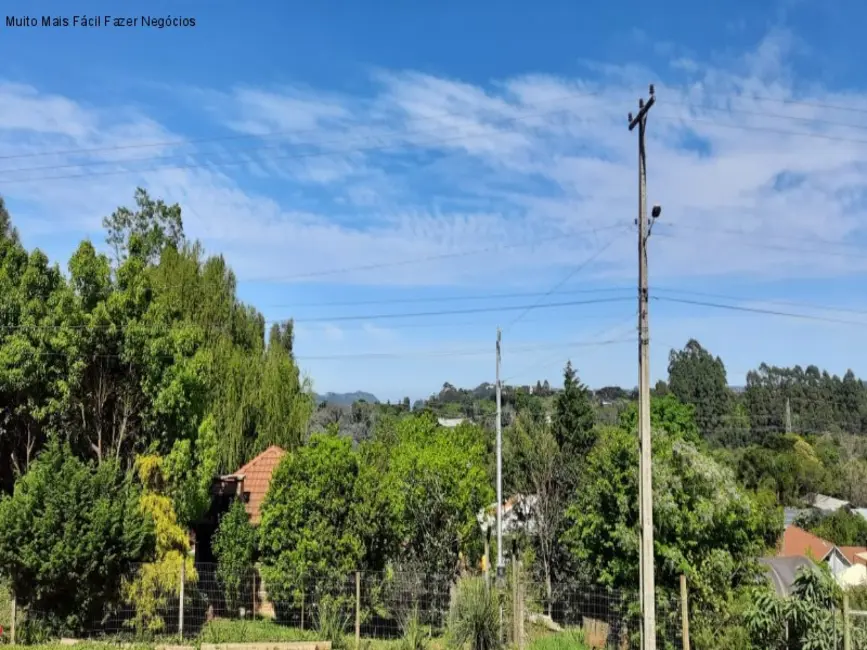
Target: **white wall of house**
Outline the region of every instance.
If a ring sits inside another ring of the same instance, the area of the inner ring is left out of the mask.
[[[850,564],[840,552],[835,548],[826,560],[830,567],[832,574],[836,576],[840,574],[851,566]]]

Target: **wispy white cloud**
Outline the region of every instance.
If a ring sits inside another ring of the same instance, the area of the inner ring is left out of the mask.
[[[654,277],[739,274],[765,278],[825,276],[865,271],[867,260],[811,252],[810,239],[867,245],[867,166],[863,162],[863,141],[867,139],[866,113],[829,108],[834,106],[867,111],[867,93],[834,91],[796,79],[787,61],[796,42],[788,32],[776,31],[740,59],[709,66],[673,50],[671,68],[654,72],[638,66],[588,65],[582,79],[538,74],[502,79],[485,87],[411,71],[378,71],[367,94],[349,95],[308,87],[193,90],[202,120],[211,120],[238,134],[262,137],[191,145],[117,149],[4,160],[0,179],[25,236],[48,227],[94,233],[103,215],[129,200],[136,183],[183,205],[189,234],[226,253],[241,278],[292,278],[321,271],[413,259],[413,264],[303,279],[379,284],[484,284],[493,276],[503,285],[550,281],[598,251],[607,241],[606,231],[585,232],[632,220],[635,212],[635,135],[626,131],[626,113],[649,79],[657,79],[658,104],[651,113],[649,132],[649,198],[663,205],[663,224],[653,245]],[[42,88],[0,83],[0,146],[6,155],[179,141],[185,136],[126,106],[91,106]],[[634,275],[633,238],[624,234],[584,272],[584,277],[610,278]],[[452,257],[454,253],[498,244],[501,252]],[[750,232],[749,238],[715,233],[721,228]],[[778,249],[748,246],[782,242]],[[808,241],[795,251],[790,239]],[[544,238],[536,247],[520,246]]]

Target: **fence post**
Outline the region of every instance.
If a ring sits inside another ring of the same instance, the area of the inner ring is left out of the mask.
[[[302,578],[301,595],[301,600],[300,623],[300,627],[302,631],[304,630],[305,620],[305,593],[304,582]]]
[[[13,593],[11,603],[11,617],[10,638],[11,644],[14,645],[16,644],[16,628],[17,606],[17,600],[15,595]]]
[[[361,612],[361,573],[357,570],[355,574],[356,592],[355,630],[356,650],[360,647]]]
[[[850,617],[849,602],[848,595],[844,590],[843,597],[843,628],[844,650],[851,650],[851,638]]]
[[[681,614],[682,622],[682,646],[683,650],[690,650],[689,625],[689,616],[688,599],[687,580],[685,575],[681,573],[680,578]]]
[[[179,637],[183,640],[184,628],[184,611],[185,589],[185,569],[186,555],[182,554],[182,560],[180,570],[179,601],[179,608],[178,631]]]
[[[252,608],[251,619],[255,620],[257,612],[257,599],[256,576],[256,569],[257,568],[253,567],[251,572],[252,580]]]
[[[516,588],[516,641],[518,650],[523,650],[524,634],[524,596],[522,566],[520,559],[516,556],[515,568],[516,578],[515,576]]]

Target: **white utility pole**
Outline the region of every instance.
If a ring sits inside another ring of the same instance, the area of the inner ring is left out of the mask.
[[[496,462],[497,466],[496,470],[497,518],[497,568],[496,572],[498,583],[502,583],[505,575],[505,569],[502,538],[502,509],[503,505],[502,484],[502,419],[501,396],[500,368],[501,358],[501,330],[497,328],[496,353]]]
[[[640,475],[639,488],[641,533],[640,561],[642,614],[643,618],[642,641],[644,650],[656,650],[656,642],[653,513],[650,401],[649,345],[647,243],[652,225],[647,220],[645,138],[647,114],[655,102],[654,88],[651,84],[649,101],[639,100],[639,113],[634,117],[629,114],[629,131],[638,126],[639,134],[638,178],[639,182],[638,236],[639,276],[638,298],[639,302],[639,397],[638,422],[640,453],[639,470]],[[660,209],[654,206],[653,219],[659,216]]]

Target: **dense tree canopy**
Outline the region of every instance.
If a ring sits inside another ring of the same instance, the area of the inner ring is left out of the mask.
[[[97,468],[76,458],[67,445],[52,442],[32,465],[30,471],[16,484],[14,493],[0,500],[0,565],[20,603],[38,612],[50,614],[54,624],[65,630],[76,630],[101,618],[106,604],[119,602],[122,577],[128,575],[132,563],[147,557],[153,551],[154,539],[151,522],[139,508],[139,494],[130,476],[121,471],[116,462],[105,462]]]
[[[313,404],[292,357],[292,322],[275,324],[266,344],[263,317],[236,297],[234,276],[221,257],[205,257],[200,245],[185,240],[179,206],[152,199],[142,190],[136,192],[134,209],[120,208],[104,220],[114,257],[103,255],[88,241],[82,242],[69,261],[67,278],[38,250],[28,253],[21,244],[4,209],[0,209],[0,315],[4,326],[0,333],[0,482],[8,491],[16,475],[22,474],[53,433],[67,440],[76,454],[99,462],[114,459],[129,467],[135,454],[154,448],[168,455],[176,443],[187,443],[193,456],[203,422],[210,416],[217,435],[215,457],[218,470],[231,471],[271,443],[293,448],[301,442]]]
[[[669,357],[667,389],[683,403],[694,406],[696,424],[700,430],[713,434],[726,428],[726,417],[729,412],[729,402],[730,394],[727,381],[725,366],[719,357],[715,358],[695,340],[691,339],[682,350],[671,350]]]
[[[132,208],[120,207],[105,219],[107,249],[81,241],[62,271],[40,251],[25,249],[0,201],[0,494],[0,579],[11,582],[22,604],[51,612],[59,626],[77,628],[104,604],[125,597],[135,604],[134,625],[161,630],[160,612],[174,595],[180,562],[190,563],[189,581],[195,581],[187,532],[212,506],[212,482],[273,444],[287,451],[272,479],[258,531],[249,526],[240,500],[224,515],[213,545],[227,599],[237,605],[240,579],[257,546],[271,599],[286,602],[298,597],[303,580],[314,580],[319,589],[342,586],[347,574],[360,569],[391,575],[402,569],[433,577],[425,588],[444,591],[462,569],[477,568],[484,546],[478,515],[493,502],[495,385],[488,381],[468,390],[446,382],[432,398],[418,402],[317,404],[296,363],[293,321],[271,322],[237,298],[235,276],[221,256],[207,256],[199,244],[185,237],[181,209],[137,190]],[[696,609],[729,614],[755,573],[754,561],[773,545],[781,528],[780,505],[803,505],[809,495],[821,491],[867,507],[867,385],[850,371],[839,377],[814,366],[783,368],[760,363],[741,387],[729,387],[725,364],[694,339],[669,354],[668,374],[652,391],[656,552],[660,588],[673,589],[681,572],[688,576]],[[543,582],[549,612],[559,583],[588,581],[632,589],[638,581],[636,389],[610,386],[593,391],[582,384],[570,360],[565,366],[562,389],[542,380],[522,386],[502,386],[505,496],[530,495],[532,524],[518,541],[530,574]],[[803,525],[839,544],[866,544],[865,525],[854,514],[804,520]],[[142,562],[133,579],[122,581],[132,562]]]

